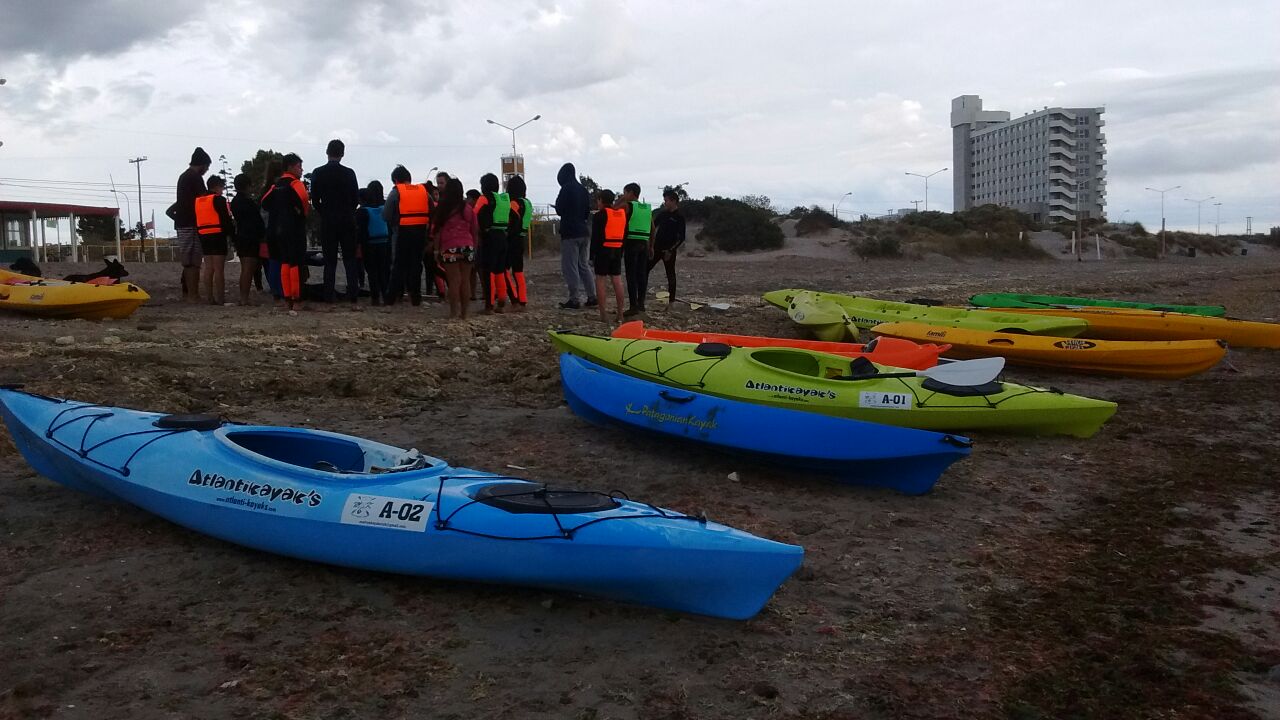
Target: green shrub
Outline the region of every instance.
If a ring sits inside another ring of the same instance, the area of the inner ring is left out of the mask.
[[[946,235],[953,235],[961,233],[965,230],[965,226],[954,213],[944,213],[936,211],[910,213],[899,221],[910,226],[924,228]]]
[[[1129,230],[1130,234],[1140,237],[1144,237],[1148,235],[1148,232],[1140,222],[1135,222],[1130,225]]]
[[[846,224],[829,212],[815,205],[805,211],[796,224],[796,233],[801,236],[813,233],[823,232],[842,227]]]
[[[884,235],[880,236],[869,236],[853,242],[854,251],[861,259],[899,258],[903,256],[901,245],[897,237]]]
[[[741,252],[782,248],[785,236],[773,219],[773,214],[752,206],[738,200],[713,196],[698,201],[700,217],[705,224],[696,237],[712,248],[728,252]]]

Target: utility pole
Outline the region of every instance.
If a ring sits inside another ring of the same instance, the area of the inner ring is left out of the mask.
[[[1160,242],[1160,256],[1163,257],[1166,251],[1166,238],[1165,229],[1166,225],[1165,216],[1165,194],[1173,190],[1181,188],[1180,186],[1175,186],[1163,190],[1147,187],[1146,190],[1159,193],[1161,197],[1161,219]]]
[[[1220,221],[1220,208],[1223,203],[1219,202],[1214,203],[1215,209],[1215,237],[1219,237]]]
[[[1246,216],[1246,237],[1252,236],[1252,216]]]
[[[140,173],[141,163],[147,161],[146,155],[129,160],[128,162],[135,165],[137,173],[138,202],[139,208],[139,235],[140,249],[145,248],[146,231],[143,219],[143,214],[141,182]]]
[[[915,212],[919,212],[919,206],[922,201],[920,200],[911,200],[913,201],[909,201],[913,204],[915,211]]]

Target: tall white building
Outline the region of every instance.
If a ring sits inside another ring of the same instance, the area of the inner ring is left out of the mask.
[[[951,123],[953,130],[953,181],[954,209],[963,210],[990,203],[1023,211],[1042,223],[1105,217],[1105,144],[1103,108],[1045,108],[1012,120],[1009,112],[983,110],[980,96],[962,95],[951,100]]]

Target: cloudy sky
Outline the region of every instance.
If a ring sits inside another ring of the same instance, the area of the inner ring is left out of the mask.
[[[159,217],[172,198],[171,186],[197,144],[236,167],[259,147],[298,152],[310,168],[323,161],[324,142],[335,135],[348,142],[348,160],[363,180],[386,179],[396,162],[421,175],[436,165],[474,184],[510,145],[510,133],[484,123],[487,117],[511,125],[542,115],[518,134],[535,202],[554,199],[556,169],[567,159],[609,188],[635,180],[648,189],[686,181],[693,196],[767,194],[780,206],[832,203],[851,190],[841,209],[880,214],[923,198],[922,182],[903,172],[929,172],[950,165],[949,101],[958,94],[981,94],[987,107],[1019,114],[1049,105],[1106,106],[1110,215],[1159,226],[1159,197],[1143,188],[1182,186],[1166,197],[1170,227],[1195,229],[1197,207],[1183,198],[1217,197],[1203,208],[1209,225],[1219,200],[1224,232],[1241,232],[1245,215],[1253,215],[1255,230],[1280,224],[1280,6],[1276,0],[1127,2],[971,0],[965,4],[918,1],[677,2],[426,0],[269,2],[160,0],[0,1],[0,169],[0,199],[41,199],[111,205],[113,196],[96,185],[113,178],[136,208],[135,177],[127,158],[143,155],[144,204]],[[930,181],[930,207],[951,207],[950,172]]]

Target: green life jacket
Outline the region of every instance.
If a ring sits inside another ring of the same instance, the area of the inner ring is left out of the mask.
[[[534,212],[533,205],[528,198],[521,198],[522,207],[523,205],[521,236],[527,236],[534,218]]]
[[[493,198],[493,208],[491,230],[496,230],[505,231],[508,227],[511,213],[510,202],[510,196],[506,193],[494,193]]]
[[[648,243],[651,237],[653,212],[649,204],[637,201],[630,201],[631,211],[625,231],[625,240],[630,241]]]

